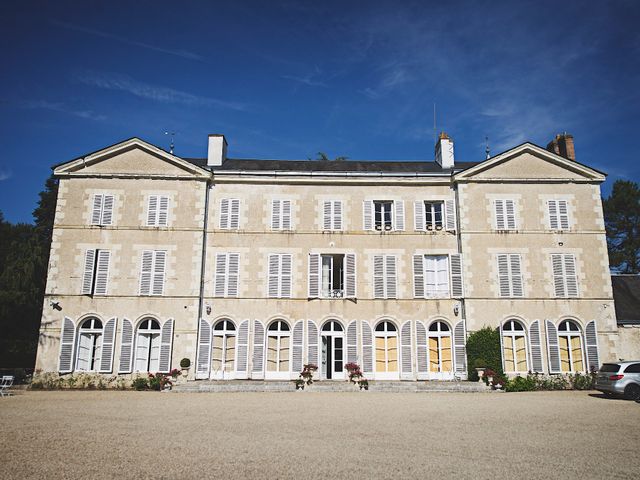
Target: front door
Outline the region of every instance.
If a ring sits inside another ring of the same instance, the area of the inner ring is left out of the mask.
[[[343,344],[344,338],[341,336],[322,335],[322,359],[321,371],[323,379],[327,379],[344,380]]]

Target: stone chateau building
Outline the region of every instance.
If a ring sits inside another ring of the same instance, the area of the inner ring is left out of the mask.
[[[605,174],[576,162],[571,135],[559,135],[545,149],[528,142],[480,162],[456,162],[451,138],[441,133],[433,161],[292,161],[228,159],[223,135],[209,135],[208,159],[181,158],[135,137],[54,167],[60,182],[36,369],[62,373],[86,371],[125,375],[140,372],[168,372],[186,357],[193,362],[190,377],[213,379],[295,379],[305,363],[316,363],[320,379],[344,379],[346,362],[358,362],[369,380],[404,380],[466,378],[465,342],[469,333],[485,326],[500,329],[505,370],[508,374],[582,372],[618,357],[618,341],[600,193]]]

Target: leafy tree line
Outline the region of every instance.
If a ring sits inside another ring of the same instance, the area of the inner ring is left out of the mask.
[[[38,341],[38,337],[45,287],[58,184],[55,178],[51,177],[46,181],[45,188],[41,193],[37,208],[33,212],[34,224],[21,223],[13,224],[6,221],[0,210],[0,368],[6,369],[19,368],[33,368]]]

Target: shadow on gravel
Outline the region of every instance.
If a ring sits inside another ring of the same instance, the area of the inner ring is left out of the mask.
[[[607,394],[601,393],[593,393],[588,395],[593,398],[606,400],[622,402],[626,402],[629,401],[619,396],[605,395]]]

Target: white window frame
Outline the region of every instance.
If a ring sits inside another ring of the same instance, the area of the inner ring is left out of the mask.
[[[424,222],[425,230],[431,231],[432,230],[441,230],[445,229],[446,225],[446,208],[444,200],[426,200],[423,202],[424,208]],[[433,208],[436,204],[440,206],[440,222],[435,221],[435,209]],[[428,219],[430,213],[434,221],[430,224]]]
[[[570,369],[568,372],[562,371],[562,358],[561,353],[559,358],[560,364],[560,373],[566,374],[567,373],[574,374],[587,372],[589,368],[586,356],[585,341],[583,337],[583,329],[579,323],[571,319],[564,319],[558,323],[557,329],[558,343],[558,350],[560,353],[560,337],[567,338],[569,362]],[[579,371],[574,370],[573,366],[574,364],[573,352],[571,343],[571,339],[578,336],[580,343],[581,361],[583,369]],[[579,330],[560,330],[560,326],[566,322],[572,323],[577,326]]]
[[[81,295],[98,296],[104,296],[108,294],[108,289],[111,254],[110,250],[102,249],[87,249],[85,252],[81,290]]]
[[[577,259],[575,255],[570,253],[553,253],[550,255],[551,259],[552,279],[554,294],[555,298],[580,298],[579,278],[577,267]],[[572,281],[575,286],[575,292],[571,292],[571,285]],[[560,269],[555,268],[559,259]],[[573,268],[573,274],[571,271]]]
[[[494,229],[501,231],[513,231],[518,229],[518,220],[516,212],[516,199],[495,199],[493,203],[494,205]]]
[[[529,355],[529,345],[526,325],[522,321],[512,318],[504,321],[501,327],[501,340],[503,363],[503,368],[505,369],[505,373],[520,374],[525,374],[531,370]],[[525,370],[523,371],[517,370],[517,364],[518,364],[516,352],[516,339],[520,337],[524,338],[525,352]],[[505,353],[506,349],[503,339],[506,337],[510,338],[512,347],[514,370],[506,370],[506,357]],[[511,325],[516,323],[522,326],[523,330],[519,330],[513,329]],[[509,325],[508,330],[506,327]]]
[[[325,231],[342,231],[344,227],[344,217],[343,219],[344,206],[342,200],[324,200],[322,203],[322,229]]]
[[[566,199],[549,199],[547,202],[548,225],[550,230],[559,231],[566,231],[571,229],[571,219],[569,213],[569,201]]]
[[[292,292],[293,254],[284,253],[282,254],[269,254],[267,258],[267,288],[266,295],[270,298],[292,298]],[[275,287],[275,293],[273,289]]]
[[[109,226],[113,225],[113,212],[115,205],[115,196],[112,194],[93,194],[92,210],[90,220],[91,225],[104,226]]]
[[[425,298],[429,299],[438,298],[450,298],[452,289],[451,288],[450,276],[451,272],[449,255],[444,254],[442,255],[435,255],[425,254],[423,262],[424,272],[424,286]],[[428,281],[429,263],[433,263],[434,259],[438,259],[435,262],[437,267],[441,260],[445,260],[446,264],[446,271],[438,268],[433,271],[436,278],[436,286],[441,284],[438,281],[438,276],[441,272],[445,271],[447,290],[435,288],[429,291],[428,285],[429,285]]]
[[[135,343],[133,351],[133,372],[145,372],[154,373],[160,370],[160,364],[162,344],[162,326],[158,320],[152,317],[145,317],[138,325],[135,330]],[[140,341],[141,336],[148,338],[148,343],[145,347],[146,352],[145,356],[148,369],[144,370],[138,370],[138,364],[139,357],[138,353],[141,346]],[[150,322],[150,321],[154,322],[160,327],[157,329],[145,328],[141,328],[144,322]],[[157,353],[157,357],[153,358],[151,356],[153,347]],[[158,366],[155,368],[150,368],[153,360]],[[153,344],[154,338],[156,341],[157,346]]]
[[[168,254],[166,250],[145,250],[142,252],[140,273],[139,292],[139,296],[163,296],[165,287],[166,276],[166,266],[168,258]],[[151,261],[149,271],[145,271],[145,255],[151,254]],[[149,280],[148,292],[145,287],[145,280],[148,276]]]
[[[146,226],[151,227],[169,227],[169,221],[170,199],[168,195],[163,195],[153,194],[148,196],[147,207],[147,219]]]
[[[104,330],[104,324],[99,318],[92,316],[84,319],[80,323],[76,337],[76,341],[77,345],[76,350],[76,364],[75,371],[98,372],[100,371],[103,350]],[[85,334],[91,338],[90,358],[81,360],[90,363],[93,361],[94,367],[92,370],[91,368],[85,369],[79,368],[81,351],[82,338]],[[86,321],[91,321],[93,325],[89,328],[82,328]],[[99,321],[102,327],[95,327],[95,321]],[[99,352],[96,354],[96,349]]]
[[[373,288],[374,298],[379,299],[394,299],[398,298],[398,288],[397,279],[398,275],[397,266],[398,265],[397,256],[386,254],[373,255]]]
[[[225,297],[237,298],[239,295],[240,263],[240,253],[217,253],[214,275],[214,296],[220,298],[227,298]],[[233,271],[232,266],[232,258],[234,261],[238,271]],[[219,262],[224,258],[224,266]],[[233,282],[235,276],[235,285]],[[222,284],[218,283],[222,281]]]
[[[225,230],[235,230],[239,229],[240,213],[240,200],[236,198],[223,198],[220,200],[219,221],[219,228]]]
[[[271,204],[271,208],[270,229],[276,231],[288,231],[293,230],[293,201],[288,199],[272,199]]]
[[[524,298],[524,280],[522,270],[522,258],[520,254],[514,254],[502,253],[496,255],[496,259],[498,275],[498,284],[499,296],[505,298]],[[520,285],[520,291],[518,295],[516,286],[518,280]],[[501,272],[501,265],[506,266],[506,272]],[[502,290],[504,285],[508,291]]]

